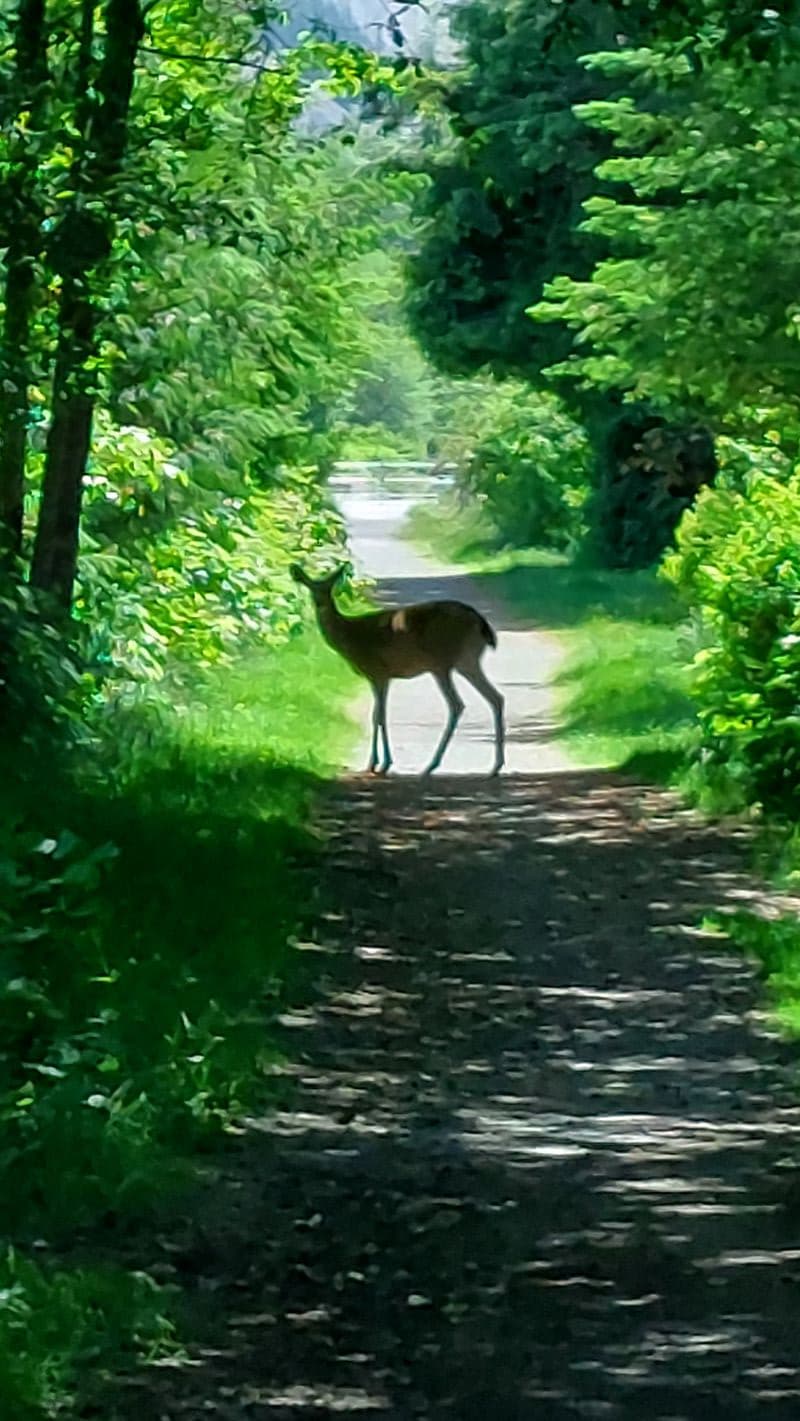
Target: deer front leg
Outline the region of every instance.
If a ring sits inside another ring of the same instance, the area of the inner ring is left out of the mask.
[[[372,735],[370,757],[368,767],[368,773],[372,774],[376,772],[378,764],[378,742],[381,717],[379,695],[379,687],[372,685],[373,696]]]
[[[368,769],[368,773],[387,773],[392,763],[392,758],[388,738],[386,723],[386,708],[388,687],[384,684],[373,684],[373,700],[372,739],[370,759]],[[379,736],[382,742],[383,758],[379,770]]]

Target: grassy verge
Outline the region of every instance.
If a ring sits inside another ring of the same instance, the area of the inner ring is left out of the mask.
[[[460,508],[452,498],[443,505],[422,506],[412,512],[408,531],[417,542],[467,567],[484,587],[537,626],[559,636],[568,655],[558,683],[565,745],[577,760],[596,764],[621,765],[664,782],[680,775],[693,736],[694,716],[687,689],[687,664],[691,656],[688,631],[675,598],[654,573],[599,570],[541,550],[500,548],[479,507]]]
[[[114,1258],[113,1238],[190,1180],[197,1161],[256,1096],[275,1057],[268,1022],[295,971],[288,943],[304,906],[314,842],[308,830],[308,802],[350,735],[344,708],[354,683],[343,666],[312,633],[280,650],[267,650],[117,709],[104,719],[99,746],[72,746],[75,765],[65,768],[65,752],[41,743],[24,758],[8,752],[1,768],[3,828],[0,837],[0,1164],[5,1250],[0,1252],[0,1413],[22,1421],[49,1416],[99,1383],[105,1366],[119,1369],[130,1355],[173,1346],[169,1301],[153,1283],[96,1260]]]
[[[706,925],[734,944],[755,963],[763,980],[765,1001],[772,1020],[785,1036],[795,1038],[800,1037],[800,923],[795,915],[768,920],[750,912],[742,911],[732,915],[714,916]]]

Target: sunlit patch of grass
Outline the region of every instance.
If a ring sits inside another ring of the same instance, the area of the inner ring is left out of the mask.
[[[448,492],[429,502],[421,503],[410,510],[406,523],[406,534],[414,542],[433,551],[438,555],[466,565],[473,560],[479,563],[493,555],[502,554],[503,546],[500,536],[492,524],[484,508],[475,501],[462,499],[452,492]]]
[[[558,683],[562,697],[563,735],[576,757],[585,761],[620,766],[660,781],[673,779],[682,769],[693,741],[694,715],[688,692],[688,659],[683,628],[649,621],[606,617],[589,620],[574,637],[576,644]]]
[[[199,684],[200,699],[183,700],[183,737],[214,748],[217,754],[257,755],[274,764],[290,764],[311,773],[328,774],[338,766],[354,730],[342,713],[342,705],[358,686],[358,678],[322,640],[316,628],[311,628],[283,648],[252,652],[228,670],[217,672]]]

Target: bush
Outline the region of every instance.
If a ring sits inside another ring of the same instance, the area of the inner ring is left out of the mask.
[[[694,607],[700,624],[701,648],[694,659],[693,690],[703,735],[702,763],[706,779],[734,788],[738,799],[774,811],[796,812],[796,796],[800,783],[800,655],[800,474],[783,483],[762,473],[748,476],[739,489],[729,486],[705,491],[679,528],[676,552],[667,559],[664,570]]]
[[[38,1266],[9,1249],[0,1262],[0,1411],[14,1421],[31,1421],[63,1413],[66,1395],[75,1398],[76,1374],[85,1369],[99,1382],[98,1365],[111,1364],[117,1367],[136,1356],[163,1353],[170,1343],[172,1328],[163,1314],[163,1295],[147,1276],[109,1269],[103,1272],[82,1269],[67,1273]]]
[[[588,493],[589,444],[583,432],[553,395],[531,393],[523,387],[511,385],[498,388],[486,412],[492,422],[488,433],[480,437],[464,469],[461,481],[484,502],[501,537],[513,545],[565,549],[575,544],[584,529],[583,509]]]
[[[267,492],[243,476],[228,488],[223,476],[182,458],[167,442],[136,426],[115,426],[103,412],[99,413],[85,490],[79,569],[74,610],[77,632],[76,645],[85,666],[99,681],[159,681],[168,665],[203,667],[228,662],[250,644],[279,643],[300,626],[307,611],[306,599],[288,574],[289,564],[321,547],[342,547],[342,522],[327,500],[316,470],[284,471],[279,485]],[[32,455],[29,472],[35,491],[42,475],[42,452]]]

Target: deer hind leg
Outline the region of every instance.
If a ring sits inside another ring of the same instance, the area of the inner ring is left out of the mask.
[[[504,697],[490,681],[477,660],[458,667],[460,673],[489,704],[493,712],[495,735],[495,761],[491,775],[498,775],[505,765],[505,744]]]
[[[443,734],[432,759],[423,773],[427,776],[434,772],[439,766],[455,731],[457,725],[464,708],[464,704],[460,697],[452,680],[451,671],[434,676],[438,685],[448,705],[449,711],[448,720]]]
[[[386,712],[388,685],[384,684],[375,684],[373,688],[372,740],[370,758],[368,769],[370,773],[387,773],[392,763],[392,759],[388,736],[386,717]],[[379,772],[379,736],[382,747],[382,759]]]
[[[380,727],[383,755],[381,766],[381,774],[387,774],[393,762],[388,735],[387,714],[388,683],[380,688],[379,695],[380,717]]]

